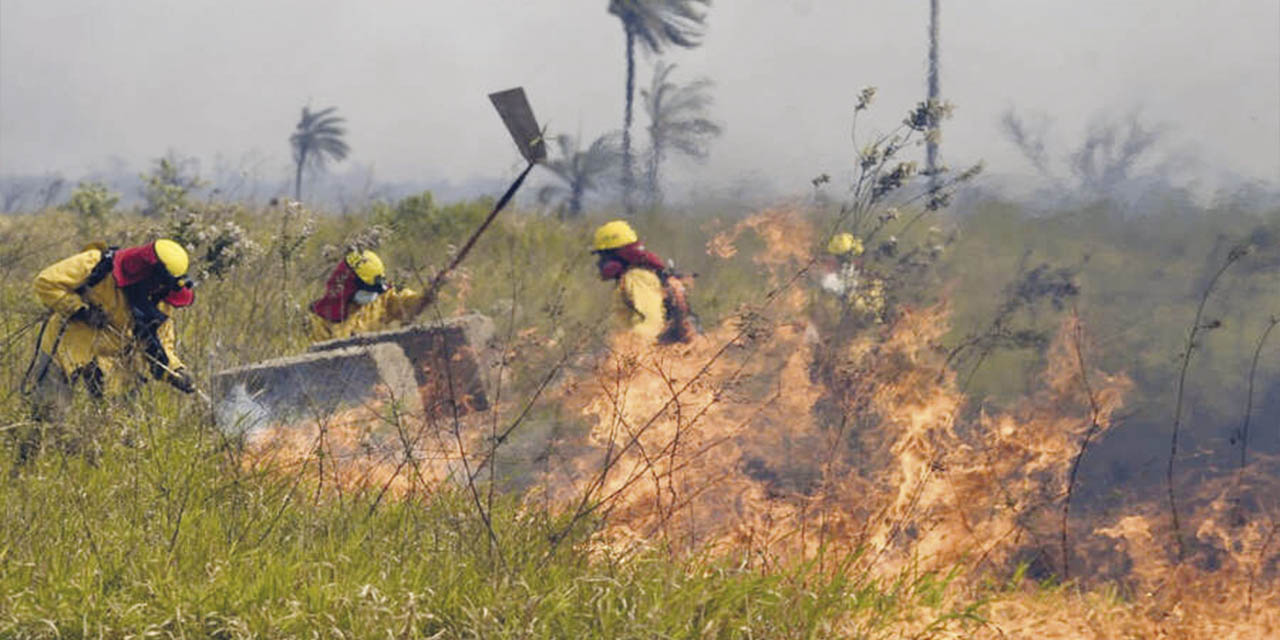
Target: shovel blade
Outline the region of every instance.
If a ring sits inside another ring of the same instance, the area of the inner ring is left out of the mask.
[[[532,164],[546,159],[546,148],[538,125],[522,87],[518,87],[490,94],[489,97],[508,129],[524,158]]]

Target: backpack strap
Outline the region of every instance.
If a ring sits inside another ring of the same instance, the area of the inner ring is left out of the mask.
[[[114,254],[119,247],[106,247],[101,249],[101,257],[98,263],[94,266],[85,282],[75,289],[76,293],[82,296],[88,291],[101,282],[107,275],[111,273],[113,268]]]

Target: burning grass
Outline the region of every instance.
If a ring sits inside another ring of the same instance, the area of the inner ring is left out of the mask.
[[[1070,605],[1049,615],[1036,595],[1001,595],[990,629],[1039,630],[1039,637],[1113,637],[1118,628],[1177,637],[1261,637],[1277,632],[1280,552],[1274,543],[1276,505],[1261,503],[1277,476],[1257,463],[1233,481],[1231,473],[1186,490],[1195,515],[1194,554],[1181,560],[1171,557],[1170,523],[1157,502],[1134,502],[1127,513],[1109,517],[1070,504],[1079,462],[1091,442],[1113,427],[1132,383],[1126,376],[1094,369],[1084,328],[1074,315],[1062,323],[1029,395],[1007,409],[969,411],[953,372],[947,368],[939,340],[949,330],[946,304],[916,309],[901,304],[884,324],[844,334],[804,323],[804,297],[791,293],[715,328],[692,345],[657,349],[619,336],[574,403],[591,422],[590,452],[550,483],[602,515],[607,524],[600,535],[614,551],[653,548],[734,556],[765,569],[822,559],[856,557],[852,565],[882,578],[913,570],[966,566],[968,579],[1000,575],[1022,564],[1043,578],[1075,577],[1078,590],[1061,591]],[[713,255],[733,257],[735,237],[748,228],[769,239],[774,250],[756,257],[779,281],[781,272],[798,267],[808,252],[792,250],[810,242],[809,229],[784,213],[769,212],[738,225],[708,244]],[[1110,589],[1123,596],[1110,599],[1086,595]]]
[[[870,582],[964,568],[961,581],[948,585],[939,612],[985,593],[992,599],[983,624],[963,626],[965,637],[1113,637],[1115,633],[1169,637],[1263,637],[1280,625],[1274,515],[1280,511],[1260,499],[1276,475],[1262,472],[1263,458],[1242,473],[1188,489],[1195,530],[1192,556],[1178,561],[1168,543],[1170,524],[1156,502],[1136,502],[1127,513],[1107,516],[1070,503],[1078,465],[1089,444],[1114,427],[1132,381],[1091,366],[1089,340],[1078,316],[1063,320],[1029,394],[1005,409],[970,409],[939,343],[949,328],[947,304],[915,308],[901,303],[879,324],[816,326],[807,319],[815,301],[788,275],[806,267],[813,231],[794,213],[771,211],[738,224],[708,243],[708,252],[726,259],[736,255],[735,241],[748,231],[765,238],[770,250],[752,256],[775,288],[768,305],[745,309],[688,345],[654,346],[619,333],[586,371],[564,382],[554,401],[587,421],[586,432],[551,443],[563,464],[548,467],[536,484],[564,518],[598,523],[593,545],[599,558],[633,558],[659,551],[677,558],[736,558],[741,566],[768,574],[811,563]],[[403,493],[457,476],[457,466],[478,467],[489,453],[475,434],[439,438],[428,475],[406,473],[420,458],[386,446],[379,459],[356,423],[336,422],[322,433],[281,435],[272,445],[293,450],[295,466],[327,438],[335,482]],[[993,577],[1024,571],[1043,579],[1074,578],[1072,585],[1043,591],[1019,587],[993,593],[982,586]]]
[[[568,324],[534,327],[514,285],[495,294],[491,283],[524,262],[548,262],[542,254],[477,263],[468,303],[508,296],[512,340],[499,347],[560,364],[540,396],[513,382],[492,413],[455,424],[391,415],[378,403],[259,434],[235,457],[205,429],[199,412],[177,410],[165,391],[144,395],[147,416],[123,406],[75,417],[103,444],[94,462],[50,451],[0,493],[5,514],[0,634],[37,637],[63,635],[302,635],[321,627],[359,630],[353,635],[642,637],[687,635],[780,637],[1259,638],[1280,634],[1277,460],[1252,452],[1249,467],[1189,475],[1178,485],[1186,553],[1179,559],[1164,501],[1141,493],[1106,511],[1072,496],[1079,461],[1090,445],[1120,426],[1135,384],[1117,369],[1104,370],[1083,320],[1064,318],[1044,351],[1044,362],[1017,401],[974,405],[940,349],[952,321],[951,305],[890,298],[880,318],[848,317],[809,286],[821,240],[804,215],[776,209],[723,228],[704,245],[712,259],[749,266],[751,286],[764,292],[714,324],[693,344],[654,348],[620,335],[584,357],[556,360],[556,349],[582,339]],[[529,454],[537,480],[528,494],[504,496],[490,466],[510,449]],[[185,325],[192,340],[219,317],[248,317],[240,307],[212,305]],[[283,323],[291,307],[251,297],[267,321]],[[528,447],[525,415],[557,424]],[[209,297],[257,291],[247,282],[206,288]],[[557,296],[598,283],[562,276]],[[565,301],[586,308],[583,295]]]
[[[308,478],[318,492],[326,489],[332,493],[353,492],[370,492],[402,499],[415,494],[428,495],[453,476],[462,473],[459,450],[466,451],[468,446],[459,442],[454,432],[419,416],[389,415],[374,405],[342,409],[323,418],[269,426],[253,433],[246,443],[241,461],[247,470],[266,470],[282,476]]]

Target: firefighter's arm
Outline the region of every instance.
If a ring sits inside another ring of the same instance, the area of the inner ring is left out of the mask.
[[[173,371],[179,371],[185,367],[182,361],[178,358],[175,347],[176,343],[176,333],[172,316],[159,325],[156,331],[156,335],[163,349],[168,360],[167,367]],[[167,315],[173,313],[173,309],[166,304],[162,309]]]
[[[382,295],[386,297],[386,315],[388,320],[403,322],[409,322],[426,308],[429,301],[424,294],[408,289],[393,288]]]
[[[42,270],[34,279],[33,290],[41,303],[48,308],[67,317],[88,306],[86,302],[77,294],[76,289],[86,281],[101,258],[101,252],[95,249],[82,252],[62,260]]]
[[[196,386],[192,377],[176,354],[175,346],[176,335],[172,319],[167,319],[156,329],[156,337],[162,347],[166,361],[165,368],[159,368],[158,378],[169,384],[180,391],[190,394],[196,392]],[[168,308],[167,312],[172,314],[172,308]]]

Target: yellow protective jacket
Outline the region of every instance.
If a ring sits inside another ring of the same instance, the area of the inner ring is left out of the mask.
[[[117,284],[113,275],[109,273],[81,296],[75,290],[86,282],[103,255],[99,249],[89,249],[49,266],[38,274],[33,283],[34,292],[40,302],[54,312],[44,330],[40,347],[66,375],[70,376],[93,361],[105,373],[108,390],[119,391],[126,381],[117,369],[121,367],[139,374],[149,371],[142,348],[133,341],[133,317],[124,292]],[[166,320],[157,328],[157,336],[169,360],[167,366],[175,372],[184,366],[175,353],[175,334],[172,320]],[[107,328],[97,329],[84,322],[66,319],[89,303],[98,306],[109,316],[110,322]],[[167,316],[172,316],[174,307],[163,301],[156,306]]]
[[[311,340],[315,342],[348,337],[355,334],[373,332],[390,328],[393,323],[411,321],[426,305],[425,295],[408,289],[393,288],[366,305],[358,305],[353,302],[348,302],[346,319],[341,322],[333,322],[313,313],[311,317]]]
[[[665,327],[664,290],[658,275],[650,269],[638,267],[630,267],[618,279],[616,290],[618,295],[617,314],[631,331],[648,338],[657,339]]]

